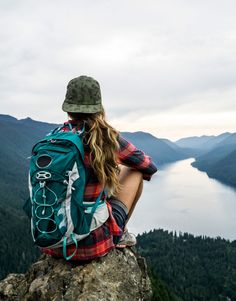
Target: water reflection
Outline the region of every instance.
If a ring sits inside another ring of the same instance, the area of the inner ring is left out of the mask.
[[[129,223],[129,229],[135,233],[140,233],[155,228],[162,228],[166,229],[192,233],[198,235],[205,235],[214,237],[219,236],[232,240],[236,239],[236,221],[235,217],[236,207],[236,189],[232,188],[221,183],[216,180],[208,178],[207,174],[192,167],[191,164],[195,159],[187,159],[163,166],[154,176],[151,182],[144,181],[144,191],[140,199],[133,216]]]

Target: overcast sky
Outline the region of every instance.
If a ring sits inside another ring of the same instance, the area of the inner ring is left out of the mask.
[[[144,1],[134,0],[49,0],[36,1],[32,0],[0,0],[0,113],[9,114],[18,118],[30,117],[37,120],[60,123],[66,119],[66,115],[61,109],[68,81],[72,78],[81,75],[89,75],[97,79],[101,86],[104,106],[107,114],[108,121],[120,131],[134,131],[141,130],[149,132],[158,137],[164,137],[173,140],[186,136],[209,134],[219,134],[226,131],[236,131],[236,0],[148,0]]]

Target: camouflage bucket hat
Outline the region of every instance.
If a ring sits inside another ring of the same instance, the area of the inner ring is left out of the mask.
[[[68,83],[67,90],[64,102],[62,106],[62,110],[66,112],[81,113],[94,113],[102,111],[102,105],[100,85],[96,80],[91,77],[85,76],[84,75],[73,79]]]

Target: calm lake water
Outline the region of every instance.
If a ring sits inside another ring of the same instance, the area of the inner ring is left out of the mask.
[[[221,183],[216,180],[208,178],[207,174],[192,167],[191,162],[195,161],[192,157],[191,159],[183,160],[170,164],[164,166],[155,174],[150,182],[144,181],[144,188],[143,193],[136,207],[133,215],[129,223],[129,227],[130,231],[137,234],[156,228],[162,228],[168,230],[173,230],[191,233],[195,235],[205,235],[213,237],[220,236],[227,239],[236,240],[236,189],[232,188]]]

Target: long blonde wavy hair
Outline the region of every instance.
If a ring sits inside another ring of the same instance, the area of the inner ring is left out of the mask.
[[[119,144],[117,139],[119,132],[106,122],[104,107],[102,111],[97,113],[68,113],[69,118],[73,120],[81,120],[85,121],[85,133],[83,137],[83,143],[89,146],[90,152],[89,157],[90,163],[98,179],[100,184],[107,189],[109,197],[110,195],[116,196],[120,192],[121,186],[118,179],[119,170],[118,161],[118,156]]]

